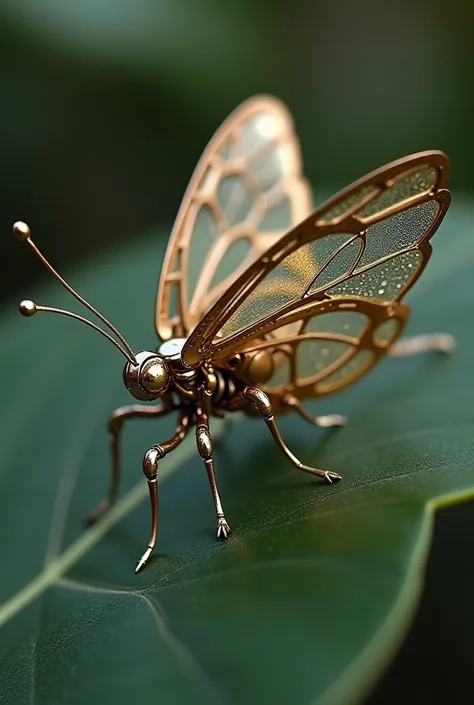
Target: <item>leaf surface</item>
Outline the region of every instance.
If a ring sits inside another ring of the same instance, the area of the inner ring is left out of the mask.
[[[468,282],[474,262],[471,206],[457,199],[434,241],[434,255],[425,273],[406,301],[415,307],[408,333],[448,331],[459,343],[453,355],[386,360],[355,387],[308,408],[317,413],[344,413],[350,425],[334,434],[315,429],[294,417],[281,419],[283,436],[303,461],[343,474],[343,482],[329,487],[295,471],[279,453],[262,421],[238,418],[214,426],[217,436],[216,467],[225,510],[234,532],[228,543],[216,543],[214,513],[204,470],[191,438],[161,464],[159,549],[156,558],[139,577],[132,570],[148,539],[149,520],[146,484],[140,471],[145,449],[171,435],[175,420],[132,422],[123,433],[124,482],[120,501],[104,521],[84,532],[80,519],[105,493],[109,470],[105,419],[114,408],[130,401],[121,381],[122,360],[98,335],[74,322],[47,315],[24,321],[11,306],[2,316],[0,503],[0,694],[2,703],[75,704],[102,702],[179,705],[250,705],[267,702],[276,705],[342,704],[358,702],[383,669],[405,633],[417,603],[430,542],[434,509],[472,496],[474,485],[474,426],[472,356],[474,332]],[[136,350],[154,347],[153,306],[163,251],[152,236],[69,276],[71,283],[119,327]],[[27,286],[24,294],[43,304],[72,307],[69,297],[54,283],[38,292]]]

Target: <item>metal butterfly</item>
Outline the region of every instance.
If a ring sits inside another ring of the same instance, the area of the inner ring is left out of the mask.
[[[395,161],[367,175],[312,211],[310,188],[303,175],[299,144],[288,109],[274,97],[258,96],[246,101],[230,115],[212,138],[194,172],[173,227],[160,278],[156,306],[156,329],[161,342],[156,349],[135,353],[118,330],[65,282],[38,249],[25,222],[14,223],[16,237],[27,242],[49,271],[110,330],[114,337],[78,314],[22,301],[19,312],[28,317],[41,310],[71,316],[94,328],[115,345],[127,359],[123,374],[124,384],[132,396],[143,403],[161,399],[155,407],[142,404],[123,407],[113,413],[108,424],[112,461],[112,477],[108,497],[86,517],[87,524],[97,520],[117,499],[120,476],[119,434],[125,420],[138,417],[160,417],[175,411],[178,418],[175,436],[148,449],[142,465],[148,483],[152,513],[150,541],[135,569],[137,573],[147,563],[156,544],[158,528],[158,498],[157,483],[159,463],[194,429],[197,449],[205,465],[217,514],[217,538],[227,538],[231,531],[222,506],[215,475],[210,419],[237,411],[262,416],[278,446],[295,467],[331,483],[341,478],[338,474],[307,466],[288,449],[277,428],[275,417],[291,409],[318,427],[342,425],[345,419],[337,415],[312,417],[302,404],[304,399],[315,399],[340,390],[357,381],[386,355],[406,355],[431,350],[450,351],[455,341],[446,333],[400,340],[411,309],[400,302],[424,270],[432,251],[430,240],[442,222],[450,203],[448,158],[441,151],[425,151]]]

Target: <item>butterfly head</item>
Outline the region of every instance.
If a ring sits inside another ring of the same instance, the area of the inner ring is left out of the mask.
[[[135,362],[128,361],[125,365],[123,373],[124,384],[132,396],[136,399],[143,401],[151,401],[157,398],[166,392],[170,384],[172,376],[169,365],[165,359],[156,353],[148,351],[142,351],[135,354]]]
[[[72,295],[107,327],[110,333],[87,319],[75,313],[61,309],[38,305],[28,300],[21,302],[19,309],[21,314],[26,317],[30,317],[40,312],[46,312],[60,314],[78,320],[98,332],[116,347],[127,360],[123,373],[123,377],[126,388],[134,398],[144,401],[152,401],[165,393],[169,386],[172,378],[170,366],[162,354],[146,351],[135,353],[123,336],[99,311],[92,306],[65,281],[51,265],[33,241],[30,229],[26,223],[19,221],[13,225],[14,234],[19,241],[27,243],[46,268]]]

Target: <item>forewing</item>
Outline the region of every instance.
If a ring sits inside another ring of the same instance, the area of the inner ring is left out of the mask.
[[[258,96],[248,100],[233,112],[216,133],[201,157],[186,192],[172,231],[159,284],[156,309],[156,328],[161,339],[165,340],[175,335],[186,336],[215,302],[247,267],[294,225],[309,214],[311,206],[310,190],[302,175],[300,150],[290,114],[281,102],[271,97]]]
[[[190,335],[183,351],[184,363],[191,366],[203,358],[220,359],[241,348],[250,339],[258,338],[267,323],[279,320],[291,306],[349,296],[389,303],[401,300],[423,271],[431,252],[430,240],[442,221],[450,202],[450,195],[446,188],[449,180],[449,161],[442,152],[432,151],[417,154],[395,162],[368,175],[340,193],[294,228],[267,251],[232,284]],[[282,335],[295,334],[295,326],[281,330]]]
[[[266,384],[260,386],[270,397],[275,413],[285,404],[285,399],[288,395],[300,398],[314,398],[333,393],[353,383],[370,370],[386,353],[403,331],[409,316],[409,307],[395,302],[390,304],[350,297],[341,297],[325,301],[293,305],[277,322],[266,324],[258,340],[250,341],[239,352],[250,353],[266,349],[271,355],[275,365],[274,372]],[[218,363],[229,366],[233,363],[226,358],[222,358]],[[284,331],[293,328],[293,335],[285,335]]]

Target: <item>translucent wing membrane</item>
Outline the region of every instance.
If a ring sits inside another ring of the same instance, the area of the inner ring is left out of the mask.
[[[194,173],[175,222],[164,264],[159,287],[156,312],[156,327],[161,339],[167,339],[173,335],[187,335],[211,306],[246,269],[255,260],[293,226],[309,214],[311,203],[309,187],[303,179],[299,146],[288,111],[280,102],[270,97],[256,97],[247,101],[231,115],[218,131],[206,149]]]
[[[344,198],[339,198],[336,206],[327,210],[318,220],[318,224],[336,223],[355,212],[357,217],[361,222],[369,222],[386,211],[402,203],[409,204],[412,199],[416,200],[417,196],[427,194],[437,186],[440,179],[439,169],[442,165],[428,165],[421,164],[396,175],[391,178],[386,176],[384,183],[373,183],[356,187]]]
[[[338,194],[273,245],[230,286],[190,335],[183,351],[184,363],[191,366],[207,358],[223,365],[231,354],[249,349],[251,345],[277,346],[275,354],[279,364],[269,385],[278,390],[286,384],[312,396],[341,388],[368,370],[387,350],[401,330],[401,323],[408,315],[408,309],[398,303],[415,282],[427,264],[431,251],[430,240],[442,221],[450,202],[450,195],[446,188],[449,177],[449,163],[444,153],[432,151],[407,157],[372,173]],[[322,304],[336,306],[330,315],[322,316]],[[349,321],[346,303],[351,303],[353,309]],[[350,341],[340,328],[348,325]],[[356,321],[364,326],[357,332]]]
[[[214,342],[222,341],[242,332],[288,305],[309,296],[321,298],[328,296],[355,295],[387,301],[400,299],[424,267],[423,244],[426,236],[438,221],[442,206],[437,200],[433,199],[390,216],[362,230],[357,224],[358,233],[328,234],[298,247],[267,273],[223,324]],[[353,218],[352,230],[357,221]]]
[[[274,361],[274,373],[262,388],[270,396],[275,410],[285,403],[285,397],[289,395],[301,398],[320,396],[337,391],[356,380],[370,369],[386,354],[387,350],[402,333],[409,315],[409,308],[402,304],[388,304],[356,298],[344,298],[293,306],[276,322],[268,324],[262,329],[259,340],[249,341],[239,352],[250,353],[265,350],[270,352]],[[288,336],[283,332],[293,325],[292,334]]]

